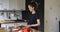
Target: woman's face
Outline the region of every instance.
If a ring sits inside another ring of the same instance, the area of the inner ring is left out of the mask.
[[[29,10],[31,13],[34,9],[35,8],[29,5],[28,6]]]

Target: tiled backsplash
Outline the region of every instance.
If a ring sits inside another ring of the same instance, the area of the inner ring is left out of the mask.
[[[5,12],[0,12],[0,20],[17,20],[17,18],[20,19],[22,19],[22,12],[21,11],[17,11],[13,12],[15,11],[11,12],[7,12],[3,11]]]

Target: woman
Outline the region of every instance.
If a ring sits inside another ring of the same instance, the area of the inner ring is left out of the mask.
[[[28,17],[28,23],[27,27],[30,28],[37,30],[38,30],[38,26],[40,26],[40,20],[36,11],[37,11],[37,4],[34,2],[32,2],[28,4],[28,6],[30,13]],[[24,21],[26,21],[25,19]],[[35,30],[34,32],[36,32]],[[25,32],[26,32],[26,31],[25,30]]]
[[[38,30],[38,26],[40,25],[40,20],[36,11],[37,11],[37,3],[33,2],[32,2],[28,4],[28,8],[31,14],[29,14],[28,19],[29,17],[28,21],[29,19],[28,23],[27,27],[28,27]]]

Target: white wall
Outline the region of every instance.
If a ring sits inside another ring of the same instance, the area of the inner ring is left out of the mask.
[[[58,18],[57,20],[55,19],[60,17],[60,0],[45,0],[45,32],[59,32],[59,23],[58,20],[59,22]]]

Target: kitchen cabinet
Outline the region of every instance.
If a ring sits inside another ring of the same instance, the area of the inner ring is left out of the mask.
[[[18,10],[25,10],[25,0],[9,0],[9,3],[10,7],[9,5],[10,10],[15,10],[13,9]]]
[[[9,10],[9,0],[0,0],[0,10],[7,10],[5,9]]]
[[[0,10],[25,10],[25,0],[0,0]]]

